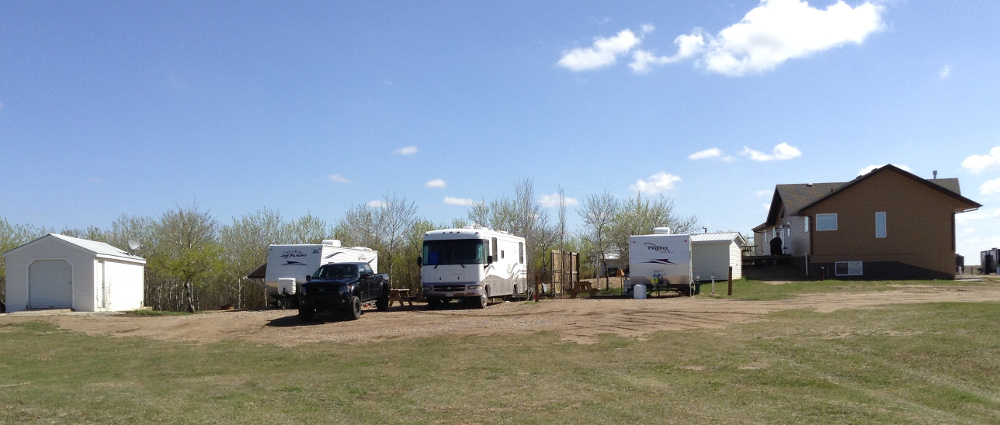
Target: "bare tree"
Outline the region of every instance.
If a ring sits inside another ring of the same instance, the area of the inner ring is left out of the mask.
[[[590,254],[600,259],[601,267],[597,268],[607,270],[607,255],[611,247],[609,233],[611,227],[620,207],[620,201],[606,191],[602,194],[589,196],[584,201],[578,213],[584,221],[585,230],[581,236],[588,240],[593,250]],[[610,285],[609,278],[606,273],[606,291]]]
[[[257,285],[250,285],[251,292],[247,294],[247,288],[243,285],[248,274],[267,261],[268,249],[270,245],[282,242],[284,235],[289,233],[288,225],[284,223],[279,212],[265,209],[234,219],[231,224],[223,226],[219,229],[219,241],[222,251],[224,284],[228,289],[230,303],[237,308],[244,308],[246,296],[256,292],[265,296],[260,298],[259,306],[266,304],[266,293]]]
[[[639,193],[635,198],[629,199],[621,203],[613,219],[608,233],[611,238],[611,245],[617,252],[623,264],[628,264],[629,258],[628,240],[630,235],[638,235],[651,234],[656,227],[670,227],[674,233],[689,233],[697,226],[697,216],[679,217],[674,214],[673,200],[661,196],[657,200],[643,199]]]

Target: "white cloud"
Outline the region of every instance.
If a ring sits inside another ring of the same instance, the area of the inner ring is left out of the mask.
[[[998,179],[989,180],[979,187],[980,194],[987,195],[1000,194],[1000,178],[996,178]]]
[[[824,9],[812,8],[806,0],[761,0],[758,6],[749,11],[741,21],[723,29],[714,36],[698,28],[687,34],[680,35],[673,40],[678,52],[672,56],[658,56],[650,50],[636,50],[629,65],[635,73],[648,73],[652,66],[674,63],[695,57],[697,66],[719,74],[737,76],[767,72],[789,59],[805,57],[815,53],[848,44],[862,44],[868,36],[885,28],[882,18],[885,8],[879,1],[869,1],[853,7],[840,0]],[[564,53],[558,64],[573,71],[591,70],[615,64],[618,57],[626,54],[642,42],[627,28],[614,37],[597,39],[592,47],[574,49]],[[643,27],[643,33],[653,31],[651,24]]]
[[[950,65],[946,65],[939,71],[939,75],[940,79],[949,79],[950,77],[951,69]]]
[[[560,203],[559,196],[558,192],[550,195],[541,195],[539,198],[539,202],[541,206],[546,207],[558,207]],[[570,197],[564,197],[565,204],[567,207],[580,205],[577,199]]]
[[[388,205],[386,201],[382,200],[374,200],[367,203],[367,206],[374,208],[382,208]]]
[[[756,196],[761,197],[768,197],[773,195],[774,191],[775,190],[760,190],[755,192]],[[768,203],[768,207],[769,209],[769,205]]]
[[[444,203],[448,205],[465,206],[471,206],[477,203],[471,199],[458,198],[452,197],[444,197]]]
[[[337,174],[330,174],[328,178],[333,181],[341,183],[353,183],[353,181],[341,175]]]
[[[983,220],[988,220],[992,224],[996,219],[1000,218],[1000,208],[993,208],[992,211],[989,209],[981,209],[974,211],[967,212],[955,215],[956,223],[962,225],[968,225],[972,222]]]
[[[1000,169],[1000,146],[993,147],[988,155],[973,155],[966,158],[961,164],[962,168],[972,173],[977,174],[987,170]]]
[[[597,38],[591,47],[574,49],[564,52],[557,64],[572,71],[582,71],[593,70],[612,65],[617,62],[617,57],[624,55],[635,46],[642,42],[630,29],[621,30],[617,35],[607,38]]]
[[[889,164],[884,164],[880,165],[870,165],[866,167],[859,171],[859,175],[864,175],[876,169],[876,168],[880,168]],[[905,165],[893,164],[896,167],[908,172],[912,172],[911,168]]]
[[[795,158],[801,155],[801,152],[796,148],[786,143],[782,143],[775,146],[771,154],[767,154],[763,152],[754,150],[748,147],[744,147],[743,151],[740,154],[744,156],[748,156],[751,160],[758,161],[787,160]]]
[[[681,35],[675,38],[674,42],[678,47],[678,52],[673,56],[657,56],[648,51],[638,50],[633,53],[633,61],[628,65],[635,73],[648,73],[651,69],[650,65],[663,65],[682,61],[702,52],[706,44],[704,36],[699,31],[698,33]]]
[[[635,184],[630,186],[628,190],[651,195],[673,189],[675,187],[675,183],[681,181],[681,177],[674,175],[661,172],[651,176],[650,176],[648,180],[637,180]]]
[[[413,155],[417,153],[418,149],[416,146],[408,146],[396,150],[395,153],[399,155]]]
[[[445,188],[447,185],[444,179],[436,179],[432,180],[425,183],[425,187],[430,188]]]
[[[711,148],[709,149],[703,150],[690,155],[688,157],[689,160],[695,160],[706,159],[717,158],[722,156],[722,151],[717,148]]]
[[[762,0],[759,6],[747,13],[742,21],[722,30],[711,40],[701,63],[708,70],[726,75],[737,76],[768,71],[787,60],[807,56],[813,53],[850,43],[861,44],[867,36],[884,28],[880,15],[885,10],[882,6],[867,2],[852,8],[841,0],[823,10],[811,7],[804,0]]]

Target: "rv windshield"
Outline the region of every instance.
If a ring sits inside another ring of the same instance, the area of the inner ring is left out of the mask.
[[[486,263],[487,251],[483,240],[473,239],[467,240],[446,240],[424,241],[422,257],[424,265],[473,264],[482,264]]]

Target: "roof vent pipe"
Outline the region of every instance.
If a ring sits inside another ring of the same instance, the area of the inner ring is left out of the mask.
[[[933,179],[936,179],[937,177],[937,170],[933,170]]]

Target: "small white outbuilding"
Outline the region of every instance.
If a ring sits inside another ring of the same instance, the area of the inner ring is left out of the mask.
[[[30,309],[71,309],[75,311],[127,311],[142,307],[144,296],[144,259],[105,243],[51,233],[3,254],[6,261],[6,304],[8,313]]]
[[[723,232],[721,233],[690,234],[692,253],[692,271],[695,276],[702,281],[707,281],[713,277],[718,281],[728,279],[729,267],[732,267],[734,280],[742,278],[742,247],[746,240],[737,232]]]

